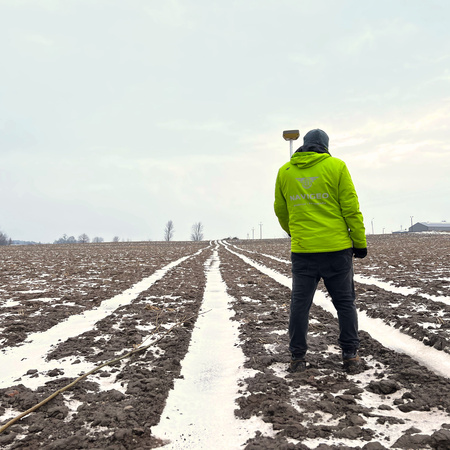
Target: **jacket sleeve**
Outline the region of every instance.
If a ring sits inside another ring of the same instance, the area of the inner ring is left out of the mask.
[[[348,169],[344,163],[344,166],[340,176],[339,190],[339,201],[342,215],[347,225],[351,239],[355,248],[366,248],[367,246],[363,216],[360,210],[357,194]]]
[[[280,224],[284,231],[286,231],[290,236],[289,221],[289,214],[285,197],[282,191],[281,181],[280,177],[280,173],[278,173],[275,186],[275,195],[274,210]]]

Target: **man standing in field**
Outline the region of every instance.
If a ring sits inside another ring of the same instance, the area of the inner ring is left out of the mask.
[[[308,132],[304,137],[304,143],[292,156],[289,162],[279,169],[276,181],[274,209],[281,226],[291,237],[291,253],[293,281],[290,311],[289,329],[291,361],[288,371],[293,372],[306,370],[307,334],[310,309],[318,282],[322,278],[338,314],[340,332],[338,340],[342,353],[344,368],[350,370],[359,366],[360,362],[357,351],[359,347],[358,324],[353,277],[353,265],[352,256],[363,259],[367,254],[367,246],[363,221],[356,192],[348,170],[344,162],[331,156],[328,151],[329,141],[328,135],[319,128]]]

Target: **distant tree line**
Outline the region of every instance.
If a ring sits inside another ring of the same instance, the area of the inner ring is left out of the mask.
[[[86,233],[83,233],[77,237],[65,235],[54,241],[54,244],[75,244],[80,243],[84,244],[92,242],[93,243],[100,243],[104,242],[103,237],[97,236],[91,239]],[[204,238],[203,225],[201,222],[197,222],[192,225],[190,239],[193,241],[202,241]],[[164,240],[168,242],[173,240],[175,230],[173,221],[169,220],[166,224],[164,230]],[[14,242],[6,234],[0,230],[0,245],[10,245]],[[119,236],[114,236],[111,242],[120,242]],[[21,243],[25,243],[24,241],[20,241]]]
[[[83,233],[76,238],[73,236],[69,236],[66,234],[54,241],[54,244],[74,244],[81,243],[83,244],[92,242],[93,243],[100,243],[104,242],[103,237],[97,236],[91,240],[87,234]],[[193,241],[202,241],[204,238],[203,225],[201,222],[197,222],[192,225],[190,239]],[[165,225],[164,234],[164,240],[168,242],[173,240],[175,230],[173,221],[169,220]],[[7,236],[8,235],[0,230],[0,245],[10,245],[13,243],[12,239]],[[120,242],[119,236],[114,236],[111,242]]]
[[[93,243],[100,243],[104,242],[104,238],[97,236],[91,240],[87,234],[84,233],[76,238],[73,236],[68,236],[65,234],[60,238],[54,241],[54,244],[70,244],[83,243],[83,244],[92,242]],[[204,240],[204,228],[202,222],[197,222],[192,225],[190,239],[193,241],[200,241]],[[169,220],[166,224],[164,230],[164,240],[168,242],[173,240],[175,230],[173,221]],[[120,242],[119,236],[115,236],[112,238],[112,242]]]
[[[65,234],[60,238],[54,241],[54,244],[64,244],[87,243],[91,242],[90,238],[89,237],[86,233],[82,233],[77,239],[73,236],[68,236]],[[99,243],[104,242],[104,239],[101,237],[94,237],[92,240],[93,243]]]

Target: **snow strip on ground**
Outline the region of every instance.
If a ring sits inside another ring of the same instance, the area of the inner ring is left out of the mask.
[[[71,316],[66,320],[59,323],[45,332],[38,332],[30,334],[23,345],[16,347],[8,347],[1,350],[0,355],[0,365],[2,372],[0,383],[0,388],[5,388],[10,386],[30,369],[49,370],[54,368],[55,361],[46,362],[46,356],[58,342],[63,342],[71,337],[77,336],[93,328],[95,323],[111,314],[119,307],[129,304],[142,292],[146,290],[159,280],[171,269],[205,249],[201,249],[197,253],[183,257],[170,263],[134,285],[130,288],[108,300],[104,300],[98,307],[80,314]],[[66,377],[77,377],[81,369],[80,365],[71,365],[69,361],[64,368]],[[43,384],[42,378],[28,378],[21,381],[24,385],[34,388]],[[60,361],[57,366],[61,367]]]
[[[241,349],[236,345],[239,341],[238,323],[231,320],[233,314],[230,309],[231,298],[226,291],[226,286],[222,279],[219,269],[220,263],[216,249],[212,257],[204,264],[208,271],[202,309],[205,314],[198,316],[188,353],[182,363],[181,378],[176,380],[174,388],[170,393],[159,424],[152,428],[152,434],[170,442],[163,448],[172,449],[227,449],[240,447],[259,430],[265,435],[273,436],[272,426],[255,417],[248,420],[237,419],[234,414],[240,381],[255,372],[244,368],[245,357]]]
[[[397,293],[406,296],[415,294],[436,302],[441,302],[450,305],[450,297],[442,296],[433,296],[425,293],[421,293],[418,288],[404,287],[399,287],[394,285],[390,282],[385,282],[374,277],[369,277],[361,275],[355,274],[354,279],[361,284],[374,285],[383,289],[389,292]],[[282,263],[289,264],[292,262],[285,259],[278,258],[272,255],[266,254],[261,253],[260,255],[264,256]],[[250,253],[258,253],[243,248],[232,245],[235,249],[243,251]],[[445,280],[448,278],[439,278]]]
[[[437,374],[445,377],[450,378],[450,355],[444,352],[425,345],[413,338],[384,323],[381,319],[376,319],[368,317],[366,313],[358,310],[359,328],[366,331],[375,339],[385,346],[398,352],[406,354]],[[222,242],[229,251],[239,257],[246,262],[283,285],[290,288],[292,287],[292,279],[258,263],[243,255],[233,251],[226,244]],[[329,297],[321,291],[317,290],[314,297],[314,303],[332,314],[336,317],[336,312]]]
[[[446,304],[450,306],[450,298],[443,296],[433,296],[425,293],[421,293],[418,288],[404,287],[399,287],[394,285],[390,282],[385,282],[378,279],[374,277],[368,277],[356,274],[355,274],[354,278],[357,282],[368,285],[374,285],[383,289],[389,292],[397,293],[406,296],[415,294],[433,301],[437,302],[441,302]]]

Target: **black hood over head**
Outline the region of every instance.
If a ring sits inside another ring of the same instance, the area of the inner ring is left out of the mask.
[[[308,152],[325,153],[329,153],[328,149],[329,143],[329,138],[327,134],[323,131],[319,129],[315,129],[310,131],[304,136],[303,141],[303,145],[295,152]]]

